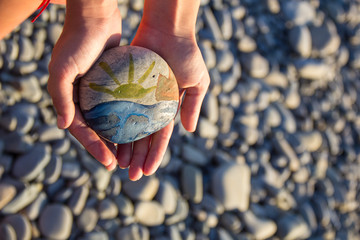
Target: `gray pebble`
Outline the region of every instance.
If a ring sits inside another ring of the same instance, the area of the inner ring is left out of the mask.
[[[52,155],[48,164],[45,168],[45,176],[44,183],[47,184],[51,184],[57,181],[61,174],[62,166],[62,161],[61,157],[54,155]]]
[[[246,35],[241,38],[240,39],[237,46],[238,50],[245,53],[249,53],[255,51],[257,47],[256,41],[252,38],[249,36]]]
[[[14,229],[10,224],[6,223],[1,223],[0,226],[0,233],[1,239],[8,240],[16,240],[17,238],[17,237],[16,233]]]
[[[153,176],[144,176],[139,180],[135,182],[131,181],[126,181],[123,186],[124,193],[129,196],[132,200],[137,200],[148,201],[153,199],[157,192],[159,188],[159,180],[157,177]]]
[[[316,16],[315,9],[309,4],[311,3],[304,1],[300,1],[293,0],[289,1],[286,1],[283,5],[283,10],[285,15],[290,21],[296,25],[301,25],[305,24],[310,23],[315,19],[315,14]]]
[[[241,211],[247,210],[249,205],[249,199],[251,187],[250,181],[251,175],[250,170],[248,166],[244,164],[238,164],[228,163],[230,164],[225,164],[218,168],[216,170],[212,176],[212,191],[217,200],[219,200],[224,206],[226,210],[232,210],[237,209]],[[233,185],[234,181],[240,184],[238,185]]]
[[[116,205],[120,215],[127,216],[132,216],[134,212],[134,208],[133,204],[130,199],[120,194],[120,195],[114,197],[113,199]],[[161,203],[160,200],[159,202]]]
[[[52,151],[57,155],[63,155],[67,152],[69,151],[70,147],[71,144],[69,139],[65,138],[57,140],[51,143]]]
[[[23,36],[30,37],[32,36],[34,27],[33,22],[32,24],[30,20],[26,20],[21,24],[20,33]]]
[[[159,190],[155,197],[156,201],[160,203],[162,206],[164,210],[165,214],[171,215],[172,214],[175,212],[177,203],[177,194],[176,190],[173,186],[172,184],[171,184],[167,181],[162,181],[160,184]]]
[[[85,155],[81,157],[82,164],[91,174],[93,181],[94,179],[95,186],[98,191],[105,191],[108,186],[110,182],[111,177],[111,173],[104,168],[101,164],[91,157],[87,155]]]
[[[165,218],[165,214],[164,210],[160,204],[158,202],[154,201],[141,201],[136,204],[135,209],[135,217],[139,223],[145,226],[156,226],[160,225],[164,222]]]
[[[207,69],[211,69],[215,67],[216,65],[216,56],[215,52],[212,47],[212,45],[210,41],[200,41],[199,44],[199,49],[201,50],[202,56],[206,65]]]
[[[16,239],[21,240],[26,240],[31,239],[31,226],[29,220],[24,216],[20,214],[15,214],[5,217],[5,219],[3,221],[3,223],[11,225],[16,234]]]
[[[53,23],[49,24],[47,29],[48,37],[49,40],[52,45],[56,45],[55,44],[60,36],[60,33],[61,35],[63,29],[63,25],[58,23]]]
[[[80,162],[76,162],[70,161],[72,162],[64,161],[62,165],[61,176],[62,177],[66,179],[75,179],[79,177],[81,171],[81,167],[79,163]]]
[[[231,51],[229,50],[221,50],[216,53],[216,58],[217,66],[216,64],[217,69],[221,72],[225,72],[229,71],[234,64],[234,57]]]
[[[297,53],[302,57],[307,58],[311,55],[312,47],[312,39],[310,31],[308,27],[306,26],[295,26],[294,28],[290,29],[289,34],[289,41],[291,46],[292,46],[296,53]]]
[[[85,206],[89,193],[89,188],[86,186],[82,186],[77,188],[76,188],[70,198],[67,204],[74,216],[78,216],[83,210]]]
[[[234,213],[230,212],[226,212],[220,216],[220,224],[226,229],[234,233],[239,233],[243,227],[241,222],[240,220]]]
[[[207,119],[202,117],[199,118],[198,126],[197,126],[200,137],[210,139],[215,139],[218,135],[219,132],[218,127]]]
[[[46,237],[53,239],[67,239],[70,235],[73,221],[73,217],[70,210],[67,206],[58,203],[54,203],[46,206],[42,212],[39,219],[39,227],[42,234]]]
[[[86,232],[91,232],[95,227],[98,221],[99,216],[98,215],[98,214],[94,209],[90,208],[85,208],[82,212],[77,218],[76,223],[78,228],[83,231]]]
[[[219,109],[220,115],[219,121],[220,123],[220,132],[223,133],[227,133],[230,131],[232,122],[234,115],[234,111],[232,108],[223,106],[220,106],[220,111]]]
[[[269,65],[268,60],[256,52],[251,52],[253,53],[244,53],[241,58],[241,62],[245,69],[251,77],[258,78],[264,78],[269,72]]]
[[[49,142],[63,139],[65,136],[65,131],[58,128],[54,125],[43,125],[39,130],[39,141],[42,142]]]
[[[170,216],[166,218],[165,223],[167,225],[172,225],[176,223],[180,222],[186,219],[189,213],[189,206],[187,201],[180,197],[179,196],[177,203],[175,213]]]
[[[149,230],[145,227],[137,224],[132,224],[132,225],[120,228],[116,233],[116,235],[115,235],[117,240],[149,240],[150,238]]]
[[[197,148],[196,147],[189,144],[184,144],[182,148],[182,158],[186,161],[192,164],[202,166],[206,165],[208,163],[208,159],[203,152],[202,152]]]
[[[7,214],[12,214],[16,213],[24,208],[33,202],[37,197],[41,191],[42,189],[42,184],[40,183],[33,183],[28,186],[16,195],[1,211],[2,213]]]
[[[288,214],[279,219],[277,224],[278,226],[278,232],[277,234],[280,238],[285,239],[305,239],[311,236],[311,231],[308,226],[303,219],[299,216]]]
[[[275,234],[277,230],[277,226],[276,223],[271,220],[258,218],[254,213],[250,211],[245,211],[247,212],[242,213],[242,219],[246,227],[249,231],[251,233],[254,235],[255,239],[266,239],[271,237]]]
[[[109,238],[108,233],[103,231],[98,231],[94,232],[89,232],[85,234],[81,237],[78,239],[83,240],[108,240]]]
[[[25,75],[30,74],[36,71],[38,67],[38,66],[37,62],[31,61],[33,62],[24,62],[16,61],[13,69],[11,70],[16,74]],[[28,97],[30,97],[29,95]]]
[[[201,111],[202,113],[210,122],[215,123],[218,121],[219,117],[219,106],[217,97],[212,93],[210,92],[208,92],[204,100]]]
[[[338,34],[336,26],[329,18],[328,20],[326,20],[324,24],[320,26],[313,26],[310,28],[312,41],[312,46],[316,52],[320,54],[325,56],[333,54],[337,52],[340,46],[341,42],[341,40]]]
[[[301,149],[306,150],[304,151],[314,152],[318,150],[322,145],[323,141],[321,133],[317,131],[310,131],[308,132],[297,132],[295,135],[300,144]]]
[[[34,59],[34,55],[35,53],[33,45],[30,39],[24,36],[21,36],[19,39],[19,45],[20,49],[18,59],[23,62],[28,62],[33,60]]]
[[[278,0],[267,0],[266,3],[267,7],[271,13],[276,14],[278,14],[280,11],[281,10],[280,5]]]
[[[29,152],[21,156],[16,159],[12,171],[13,175],[25,181],[30,181],[37,177],[40,173],[46,166],[49,162],[51,157],[50,153],[51,149],[49,145],[37,143]]]
[[[183,192],[183,195],[190,200],[195,203],[199,203],[202,201],[203,195],[203,178],[202,171],[193,165],[188,164],[183,167],[182,171],[181,180],[181,184]]]
[[[45,205],[46,205],[48,201],[46,193],[42,192],[40,192],[40,193],[34,201],[28,206],[26,208],[24,212],[25,212],[25,214],[29,220],[33,220],[37,219]]]
[[[116,205],[112,200],[108,199],[104,199],[99,203],[98,208],[99,218],[102,219],[111,219],[115,218],[118,214],[118,210]]]
[[[210,7],[207,6],[203,8],[203,12],[205,19],[204,19],[206,24],[209,28],[210,29],[214,39],[216,40],[220,40],[223,39],[222,33],[217,21]]]
[[[12,185],[8,183],[0,183],[0,210],[5,206],[14,198],[16,194],[16,190],[15,186]]]
[[[308,59],[306,60],[296,61],[295,65],[299,73],[300,77],[307,79],[316,81],[325,80],[329,79],[332,75],[332,70],[329,65],[322,61],[317,59]]]

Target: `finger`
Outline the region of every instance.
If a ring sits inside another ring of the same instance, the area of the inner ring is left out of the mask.
[[[76,68],[76,64],[72,58],[69,58],[65,60],[59,58],[55,61],[59,61],[63,62],[61,67],[58,66],[57,62],[51,61],[49,65],[49,70],[48,91],[53,100],[53,104],[56,110],[58,116],[57,120],[57,124],[59,128],[63,129],[68,128],[72,121],[74,117],[75,113],[75,107],[73,101],[73,83],[78,73]]]
[[[210,81],[208,75],[203,80],[199,82],[199,84],[193,87],[188,88],[186,91],[184,99],[181,108],[181,120],[183,125],[186,130],[190,132],[194,132],[196,129],[197,123],[199,116],[201,108],[202,103],[206,94],[209,84]]]
[[[117,147],[117,153],[116,157],[119,165],[119,167],[124,169],[129,167],[131,158],[132,148],[132,143],[129,143],[125,144],[119,144]]]
[[[130,180],[135,181],[141,178],[143,174],[143,168],[145,160],[149,150],[149,145],[151,136],[149,136],[134,142],[133,152],[130,164],[129,172],[129,176]]]
[[[80,142],[91,155],[106,167],[109,171],[114,169],[116,166],[116,160],[114,155],[96,133],[86,125],[78,107],[76,107],[75,116],[73,121],[69,128],[69,130],[74,137]]]
[[[145,161],[144,169],[143,172],[146,176],[154,174],[160,165],[167,148],[174,126],[174,120],[164,128],[157,132],[152,135],[151,142],[151,146],[149,152]]]

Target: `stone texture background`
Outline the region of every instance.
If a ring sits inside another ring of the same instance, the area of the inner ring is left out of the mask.
[[[139,182],[129,182],[126,170],[108,172],[90,156],[67,131],[58,130],[51,100],[46,90],[48,74],[47,68],[53,46],[61,32],[66,10],[60,6],[50,6],[33,25],[28,19],[11,34],[0,42],[0,239],[185,239],[360,239],[360,73],[360,2],[356,0],[240,0],[202,0],[196,27],[198,42],[210,74],[212,82],[204,103],[197,131],[193,134],[186,132],[178,122],[160,169],[154,176],[142,178]],[[118,0],[123,19],[123,45],[130,43],[141,18],[143,4],[142,0]]]

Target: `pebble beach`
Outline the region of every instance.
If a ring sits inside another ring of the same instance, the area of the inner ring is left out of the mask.
[[[202,0],[196,24],[198,44],[210,74],[211,83],[203,105],[196,132],[190,133],[183,128],[178,115],[171,140],[159,170],[153,175],[134,182],[129,180],[127,170],[117,169],[110,172],[88,154],[78,141],[66,130],[59,130],[56,125],[56,114],[47,90],[48,66],[53,48],[62,31],[65,15],[65,7],[51,4],[33,24],[29,18],[0,42],[0,240],[54,239],[127,240],[183,240],[324,239],[360,239],[360,0]],[[143,0],[117,0],[122,17],[122,45],[130,45],[142,16]]]

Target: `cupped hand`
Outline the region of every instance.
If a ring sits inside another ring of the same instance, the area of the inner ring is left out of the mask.
[[[142,22],[131,45],[141,46],[154,51],[167,61],[174,73],[178,83],[180,93],[185,93],[180,112],[181,116],[181,121],[185,129],[191,132],[195,131],[202,103],[210,82],[210,78],[200,51],[196,43],[195,36],[189,37],[178,36],[164,32],[157,28],[152,28]],[[174,126],[174,120],[168,126],[153,134],[132,144],[126,144],[118,145],[117,157],[119,166],[123,168],[129,167],[129,178],[133,180],[139,179],[143,174],[147,175],[151,175],[158,169],[169,142]]]
[[[116,151],[115,146],[103,142],[95,132],[87,126],[76,103],[76,95],[74,89],[76,78],[84,74],[92,65],[106,48],[114,47],[119,45],[121,36],[121,18],[120,13],[117,7],[117,1],[113,5],[95,7],[96,1],[88,1],[86,7],[83,9],[76,5],[81,1],[68,1],[65,22],[62,33],[54,48],[49,66],[49,73],[48,90],[52,98],[57,114],[58,127],[62,129],[68,128],[69,130],[90,153],[109,170],[115,169],[117,162],[115,157]],[[92,15],[95,11],[96,15]]]

